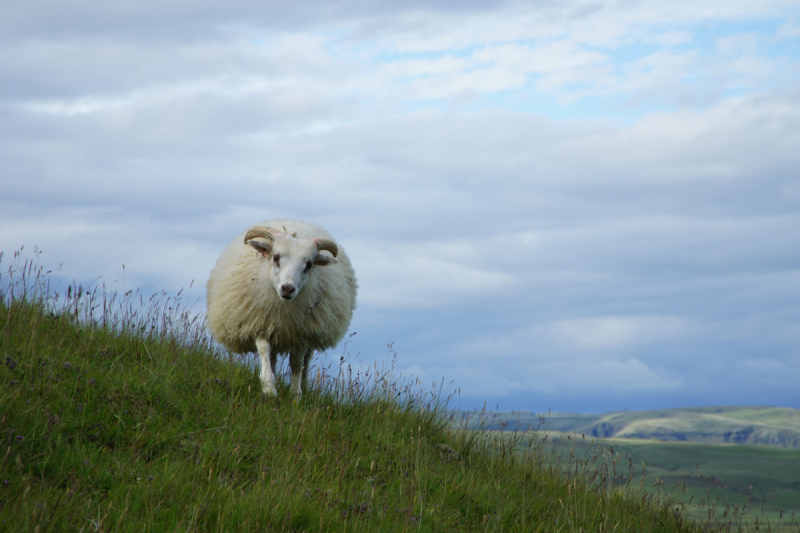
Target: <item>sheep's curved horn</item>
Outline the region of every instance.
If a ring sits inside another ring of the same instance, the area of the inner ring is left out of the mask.
[[[269,227],[263,226],[256,226],[248,231],[244,239],[245,244],[251,240],[258,237],[264,238],[271,242],[274,242],[276,235],[279,231]]]
[[[337,257],[338,253],[338,247],[333,240],[321,238],[313,239],[318,251],[328,251],[334,256],[332,257]]]

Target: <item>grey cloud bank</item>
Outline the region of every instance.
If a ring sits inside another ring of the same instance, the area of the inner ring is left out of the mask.
[[[8,253],[22,245],[43,249],[42,260],[68,280],[121,279],[124,263],[126,287],[176,291],[195,280],[192,295],[203,300],[202,287],[218,254],[247,224],[275,217],[308,219],[328,228],[347,249],[360,279],[360,303],[351,328],[359,333],[347,348],[367,360],[387,358],[386,344],[394,342],[399,368],[428,382],[444,380],[460,390],[462,407],[499,404],[503,409],[595,411],[729,403],[756,403],[800,407],[800,154],[800,98],[797,51],[770,49],[768,43],[791,38],[796,4],[730,3],[711,5],[642,3],[636,10],[609,4],[595,12],[578,1],[561,9],[501,4],[452,10],[380,4],[313,4],[192,8],[184,14],[170,3],[111,11],[88,4],[42,17],[33,3],[7,18],[0,46],[0,249]],[[713,51],[696,48],[697,24],[737,22],[747,18],[770,22],[776,34],[746,31],[719,36]],[[591,104],[586,116],[567,120],[548,115],[549,108]],[[634,61],[614,56],[624,46],[642,46]],[[719,67],[695,84],[686,77],[710,65]],[[522,109],[517,103],[556,99],[541,109]],[[756,39],[752,48],[731,45],[746,38]]]

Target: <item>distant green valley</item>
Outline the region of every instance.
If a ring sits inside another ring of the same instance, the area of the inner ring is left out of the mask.
[[[616,466],[623,471],[629,467],[651,479],[659,478],[666,489],[680,487],[672,493],[685,491],[685,499],[696,516],[703,515],[710,501],[719,508],[748,506],[751,513],[776,525],[784,516],[800,516],[800,409],[771,407],[748,407],[720,406],[646,411],[614,412],[596,415],[562,413],[538,414],[529,412],[497,413],[483,420],[484,429],[509,431],[539,428],[538,435],[573,448],[569,457],[617,457]],[[480,424],[475,415],[472,420],[473,428]],[[775,528],[780,531],[796,531],[793,526],[788,529]]]
[[[649,411],[628,411],[591,415],[554,412],[544,415],[523,411],[508,413],[499,413],[497,418],[492,420],[487,429],[523,429],[527,426],[538,427],[552,431],[575,433],[597,438],[634,439],[711,444],[739,444],[771,446],[790,449],[800,449],[800,409],[773,407],[753,407],[720,406],[716,407],[681,408]]]

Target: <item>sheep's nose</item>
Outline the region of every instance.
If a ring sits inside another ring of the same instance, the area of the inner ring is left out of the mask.
[[[295,292],[295,287],[290,284],[283,284],[280,289],[280,296],[285,299],[291,299]]]

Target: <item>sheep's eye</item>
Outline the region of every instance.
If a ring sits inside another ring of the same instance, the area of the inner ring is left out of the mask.
[[[280,261],[280,255],[277,254],[273,256],[273,262],[277,265],[279,265]]]
[[[310,270],[312,266],[312,262],[311,260],[307,260],[306,262],[305,269],[306,272]]]

